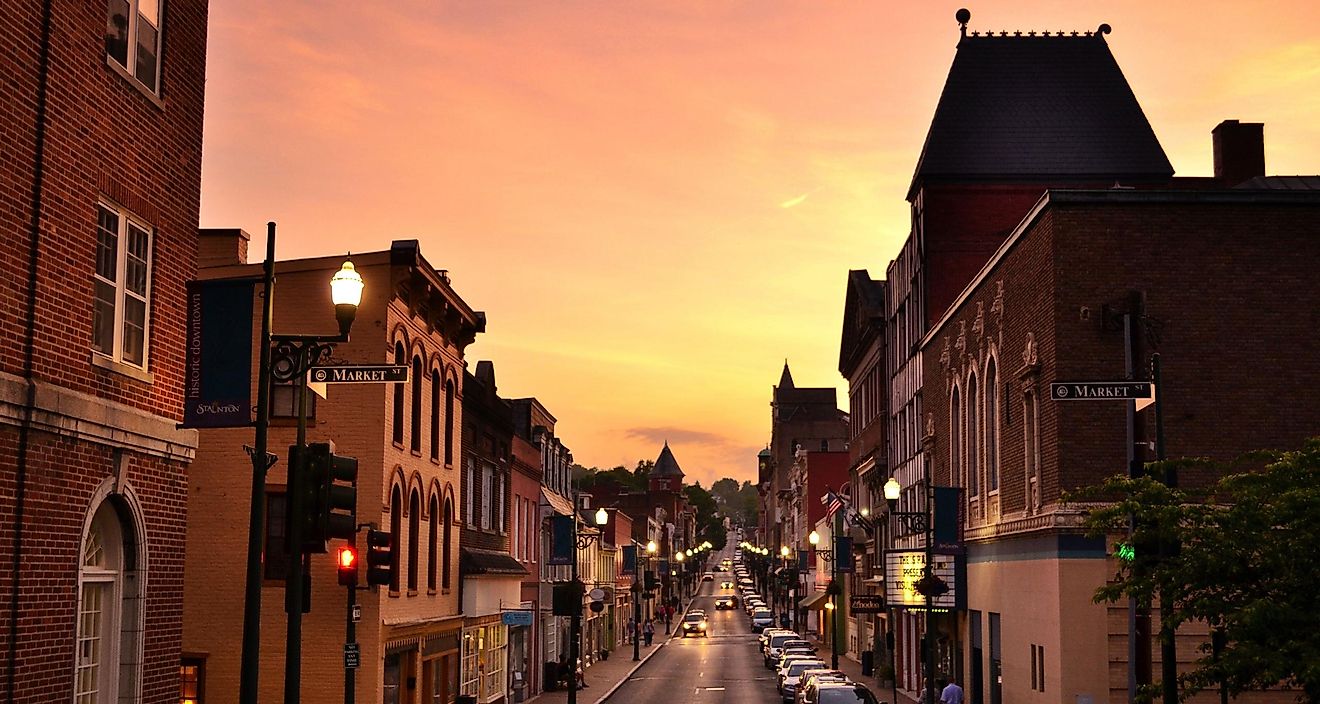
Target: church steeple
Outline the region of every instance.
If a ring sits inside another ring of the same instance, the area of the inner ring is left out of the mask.
[[[666,442],[649,475],[649,487],[651,492],[677,492],[681,490],[684,475],[667,443]]]
[[[777,386],[780,389],[790,389],[795,388],[787,360],[785,360],[781,378]]]

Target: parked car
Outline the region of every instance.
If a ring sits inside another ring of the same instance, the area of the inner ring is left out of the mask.
[[[811,669],[822,669],[827,664],[819,660],[792,659],[787,661],[777,673],[777,688],[781,695],[788,701],[793,701],[796,689],[797,681],[802,672]]]
[[[768,646],[768,642],[773,635],[780,634],[792,635],[797,636],[795,632],[789,629],[776,627],[764,629],[758,639],[760,649],[764,655]]]
[[[802,699],[803,704],[879,704],[877,698],[863,685],[851,682],[844,683],[830,682],[825,682],[809,687]]]
[[[758,633],[773,624],[773,616],[769,609],[762,608],[753,612],[751,618],[751,629],[754,633]]]
[[[782,649],[778,660],[773,662],[772,670],[779,671],[786,662],[791,659],[799,659],[803,658],[810,659],[818,659],[818,655],[809,648],[797,647]]]
[[[701,611],[694,610],[687,613],[684,617],[682,624],[682,637],[685,638],[690,634],[704,637],[708,637],[708,624],[705,613]]]
[[[806,642],[796,633],[789,630],[778,630],[771,637],[767,639],[764,651],[764,663],[766,667],[770,667],[773,661],[777,660],[781,656],[784,649],[784,645],[789,642]]]
[[[795,698],[795,704],[801,704],[807,691],[815,686],[825,682],[845,683],[850,681],[846,674],[839,670],[827,669],[810,669],[801,673],[794,688]]]

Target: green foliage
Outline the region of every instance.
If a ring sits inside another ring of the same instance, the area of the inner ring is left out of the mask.
[[[1216,656],[1210,643],[1203,644],[1194,668],[1178,676],[1184,697],[1223,682],[1231,695],[1281,684],[1303,691],[1306,701],[1320,702],[1320,569],[1313,557],[1320,540],[1320,437],[1307,442],[1300,450],[1286,453],[1255,453],[1223,468],[1201,459],[1150,464],[1156,476],[1191,467],[1216,469],[1220,477],[1207,491],[1180,491],[1152,478],[1113,477],[1068,499],[1107,501],[1089,512],[1086,528],[1095,536],[1125,535],[1131,524],[1134,560],[1121,563],[1112,581],[1096,590],[1096,602],[1113,602],[1133,596],[1140,603],[1160,602],[1162,629],[1197,620],[1223,632],[1224,650]]]

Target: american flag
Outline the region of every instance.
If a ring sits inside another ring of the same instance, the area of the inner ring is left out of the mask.
[[[832,490],[828,490],[821,498],[821,502],[826,507],[826,518],[832,517],[834,513],[845,505],[844,499]]]

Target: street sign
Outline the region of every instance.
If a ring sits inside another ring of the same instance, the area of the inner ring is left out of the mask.
[[[884,595],[866,594],[853,594],[850,598],[849,610],[853,613],[883,613],[887,610]]]
[[[360,647],[359,643],[354,642],[344,644],[344,667],[347,669],[357,669],[360,665]]]
[[[312,367],[309,372],[309,382],[314,383],[402,383],[408,381],[408,365],[328,365]]]
[[[362,609],[360,604],[353,604],[352,609],[351,618],[352,622],[360,622],[362,613]]]
[[[603,589],[595,588],[588,593],[588,595],[591,599],[595,601],[600,601],[604,599],[606,595],[606,593]]]
[[[1054,382],[1050,384],[1051,396],[1055,401],[1092,400],[1130,400],[1149,399],[1153,397],[1153,386],[1152,382],[1134,381],[1082,381],[1078,382]]]

